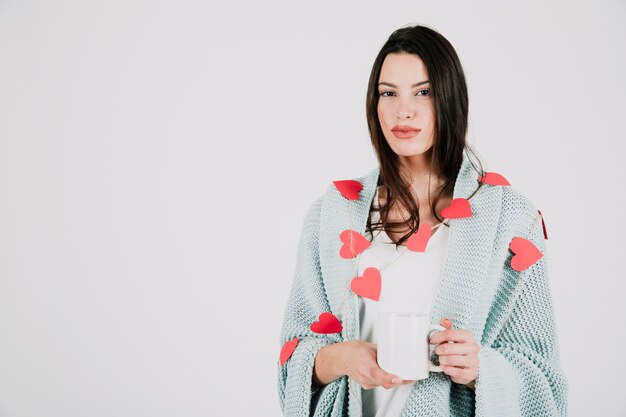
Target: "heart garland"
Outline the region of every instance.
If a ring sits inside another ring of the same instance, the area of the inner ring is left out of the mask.
[[[541,216],[542,224],[543,231],[545,240],[548,240],[548,237],[546,228],[543,216],[540,210],[538,210],[539,215]]]
[[[351,284],[351,288],[354,293],[358,295],[375,301],[379,301],[382,282],[380,273],[378,269],[374,267],[369,267],[364,270],[363,276],[358,276],[352,279]]]
[[[521,237],[514,237],[510,243],[509,247],[514,254],[511,260],[511,266],[514,270],[521,271],[531,266],[543,257],[543,253],[530,241]]]
[[[354,180],[334,180],[333,183],[337,189],[338,189],[342,196],[349,200],[358,200],[360,197],[360,192],[363,188],[362,184],[358,181]]]
[[[479,182],[480,182],[491,185],[510,186],[510,184],[508,180],[503,176],[497,173],[493,172],[486,172],[483,176],[479,178]]]
[[[341,231],[340,238],[343,243],[343,245],[340,250],[340,256],[345,259],[349,259],[355,257],[369,247],[371,244],[368,239],[367,239],[359,233],[353,230],[348,230]]]
[[[320,314],[318,320],[310,325],[310,330],[316,333],[325,334],[338,333],[342,331],[342,325],[340,321],[331,312],[325,312]]]
[[[452,200],[449,206],[445,208],[441,211],[441,215],[446,218],[451,219],[472,217],[472,211],[470,203],[467,199],[461,198],[457,198]]]
[[[432,230],[430,225],[426,223],[422,223],[419,227],[417,232],[413,233],[407,240],[407,249],[416,252],[425,252],[426,247],[432,234]]]
[[[281,349],[279,357],[281,367],[290,358],[293,353],[294,352],[299,340],[296,336],[295,338],[289,341],[285,342],[285,343]]]
[[[529,240],[519,237],[514,237],[509,246],[514,255],[511,259],[511,267],[517,271],[522,271],[531,266],[545,255]],[[379,301],[382,287],[382,281],[379,270],[374,267],[369,267],[364,270],[363,276],[353,278],[350,285],[352,290],[356,295],[377,301]],[[341,232],[340,237],[343,245],[340,249],[340,256],[345,259],[352,259],[370,247],[371,243],[359,233],[353,230],[348,229]],[[310,325],[310,330],[315,333],[322,334],[340,333],[343,327],[338,318],[330,312],[324,312],[319,315],[318,320]],[[442,216],[449,219],[467,218],[472,216],[472,209],[469,200],[462,198],[456,198],[451,201],[450,205],[441,211]],[[432,233],[431,225],[424,223],[419,227],[417,232],[411,235],[407,241],[407,249],[416,252],[424,252]],[[363,187],[359,181],[353,180],[337,180],[332,182],[342,196],[350,201],[358,200]],[[504,176],[494,172],[487,172],[479,178],[479,182],[490,185],[509,186],[510,184]],[[279,357],[281,366],[285,364],[296,349],[299,339],[296,337],[282,345]],[[548,239],[545,223],[541,212],[537,210],[541,218],[545,240]]]

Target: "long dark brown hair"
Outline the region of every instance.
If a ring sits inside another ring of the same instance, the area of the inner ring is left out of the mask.
[[[409,228],[409,232],[397,241],[395,245],[400,245],[419,229],[419,210],[418,199],[415,195],[406,174],[402,172],[398,156],[387,143],[381,128],[377,110],[379,98],[378,85],[382,64],[389,53],[408,53],[418,55],[425,64],[429,77],[436,115],[433,146],[429,151],[431,158],[431,171],[436,173],[443,182],[434,198],[430,202],[430,209],[438,221],[443,221],[436,212],[436,204],[442,196],[452,196],[456,179],[463,160],[463,153],[466,149],[476,156],[466,142],[468,118],[468,95],[463,68],[455,50],[448,40],[431,28],[419,25],[399,29],[393,32],[378,54],[374,62],[369,79],[366,102],[366,111],[369,133],[379,163],[380,173],[377,185],[383,185],[387,191],[386,202],[379,207],[380,214],[379,221],[374,224],[368,218],[366,231],[382,229],[391,231]],[[393,206],[398,203],[409,211],[409,218],[399,222],[389,222],[388,216]],[[482,163],[477,159],[480,165],[479,174],[483,175]],[[429,197],[431,192],[429,179]],[[373,204],[371,210],[376,210]]]

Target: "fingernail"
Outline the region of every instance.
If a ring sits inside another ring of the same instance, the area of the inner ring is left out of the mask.
[[[396,377],[392,378],[391,382],[394,384],[400,384],[402,382],[400,378]]]

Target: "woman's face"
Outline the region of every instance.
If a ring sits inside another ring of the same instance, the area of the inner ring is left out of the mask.
[[[435,111],[427,70],[419,55],[404,53],[393,53],[386,56],[381,69],[378,86],[379,99],[377,111],[383,133],[389,145],[396,154],[407,157],[417,156],[421,160],[432,146],[434,141]]]

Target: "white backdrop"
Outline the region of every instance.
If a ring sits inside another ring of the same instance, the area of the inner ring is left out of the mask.
[[[470,140],[490,170],[502,173],[543,212],[548,232],[549,267],[563,367],[569,380],[570,416],[625,416],[624,379],[624,232],[624,121],[626,114],[626,3],[622,0],[603,1],[435,2],[250,2],[215,6],[210,1],[1,1],[0,13],[0,417],[183,416],[219,416],[280,415],[276,383],[280,325],[295,266],[296,248],[305,211],[333,179],[352,178],[366,174],[376,163],[367,132],[364,107],[367,80],[375,55],[393,30],[408,23],[423,23],[439,31],[454,44],[465,68],[470,92]]]

